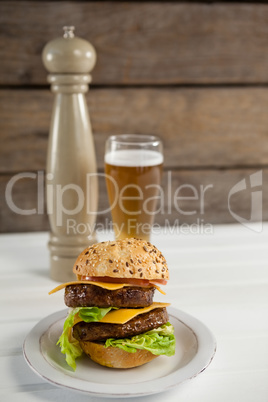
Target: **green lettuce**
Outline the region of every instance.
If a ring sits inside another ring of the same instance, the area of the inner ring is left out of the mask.
[[[101,320],[112,308],[85,307],[78,307],[71,310],[64,323],[63,331],[56,345],[60,345],[61,353],[66,354],[66,360],[67,364],[75,370],[76,369],[76,365],[75,361],[83,352],[77,340],[73,338],[69,342],[69,331],[72,327],[74,323],[74,318],[77,313],[81,319],[86,322],[97,322]]]
[[[146,332],[142,334],[136,335],[130,338],[118,339],[111,338],[107,339],[105,343],[105,347],[117,347],[130,353],[135,353],[137,349],[141,349],[150,351],[153,355],[162,355],[171,356],[175,354],[175,343],[174,328],[169,322],[155,329]]]

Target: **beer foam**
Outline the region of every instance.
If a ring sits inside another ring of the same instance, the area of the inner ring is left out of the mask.
[[[110,165],[119,166],[131,167],[144,166],[154,166],[159,165],[163,163],[163,156],[160,152],[156,151],[148,150],[118,150],[109,152],[105,156],[105,163]]]

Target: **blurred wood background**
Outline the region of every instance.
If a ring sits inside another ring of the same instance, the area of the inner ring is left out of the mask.
[[[267,201],[268,137],[268,4],[252,2],[205,2],[155,1],[141,2],[41,1],[0,1],[0,204],[0,232],[48,230],[49,225],[45,214],[22,216],[9,209],[5,195],[6,185],[14,175],[23,172],[44,172],[48,135],[53,98],[46,80],[47,73],[41,62],[42,49],[48,41],[62,35],[62,25],[75,25],[76,35],[89,40],[97,50],[97,64],[93,72],[93,82],[87,95],[87,99],[94,135],[99,172],[103,171],[104,142],[108,135],[127,132],[157,134],[163,139],[165,150],[165,172],[162,186],[168,191],[168,171],[172,174],[172,192],[180,185],[189,184],[195,187],[199,196],[201,187],[211,186],[206,190],[204,209],[200,208],[200,198],[181,201],[181,209],[189,214],[180,213],[173,207],[169,213],[159,214],[156,221],[163,225],[165,220],[182,222],[227,223],[235,221],[228,208],[228,194],[232,187],[241,180],[246,179],[247,189],[234,195],[231,200],[232,211],[250,220],[251,203],[250,175],[262,170],[263,184],[260,189],[263,193],[263,219],[268,220]],[[37,208],[37,180],[23,179],[17,182],[13,190],[13,201],[21,209]],[[108,205],[104,181],[100,183],[100,211]],[[193,192],[186,190],[180,194],[193,197]],[[104,222],[107,215],[99,215],[98,222]]]

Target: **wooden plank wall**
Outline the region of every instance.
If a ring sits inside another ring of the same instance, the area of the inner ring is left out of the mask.
[[[228,3],[208,2],[143,2],[37,1],[0,1],[0,203],[0,232],[48,230],[48,220],[45,214],[22,216],[9,209],[5,195],[6,185],[14,175],[23,172],[44,172],[48,134],[53,98],[46,81],[46,72],[41,61],[41,52],[46,42],[60,35],[62,25],[76,25],[76,35],[89,40],[96,48],[98,59],[93,75],[93,81],[87,99],[93,128],[99,172],[103,171],[103,154],[104,142],[108,135],[118,133],[155,133],[163,139],[165,150],[165,172],[162,183],[165,193],[173,193],[179,185],[188,184],[194,186],[198,195],[196,199],[180,201],[180,211],[173,206],[159,214],[156,221],[163,225],[167,218],[170,223],[181,222],[227,223],[236,221],[228,208],[228,195],[232,187],[241,180],[246,180],[247,189],[234,195],[231,200],[231,210],[249,220],[251,211],[250,175],[261,170],[263,183],[259,188],[263,195],[263,219],[268,220],[267,200],[268,143],[268,4],[244,2]],[[37,180],[24,179],[17,182],[13,190],[13,201],[19,208],[28,209],[37,207]],[[100,182],[100,211],[107,207],[107,196],[104,182]],[[207,188],[203,210],[201,204],[201,192]],[[106,222],[107,215],[100,215],[97,222]]]

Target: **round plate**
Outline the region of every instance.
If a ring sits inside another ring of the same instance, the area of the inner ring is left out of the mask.
[[[62,330],[64,321],[68,313],[67,309],[55,313],[41,320],[26,337],[23,347],[24,357],[31,368],[44,379],[56,385],[100,397],[121,398],[149,395],[165,391],[185,381],[193,378],[203,371],[213,359],[216,349],[215,338],[207,327],[197,319],[182,311],[169,307],[168,311],[171,322],[175,328],[176,346],[176,353],[173,357],[160,356],[156,359],[142,366],[130,369],[112,369],[98,365],[84,355],[77,359],[77,368],[75,372],[65,363],[65,356],[60,352],[60,348],[56,344]]]

